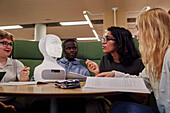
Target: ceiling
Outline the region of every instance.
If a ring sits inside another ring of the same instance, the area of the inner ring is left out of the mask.
[[[0,15],[1,13],[0,22],[0,26],[13,25],[33,25],[39,23],[55,23],[60,22],[81,21],[85,21],[85,19],[83,15],[83,11],[88,11],[93,14],[103,14],[105,10],[112,10],[112,8],[117,7],[119,11],[120,10],[126,10],[127,12],[132,11],[140,11],[143,7],[148,6],[152,7],[150,8],[159,7],[164,8],[167,12],[170,8],[170,0],[0,0],[1,7],[0,8]],[[47,29],[47,34],[54,34],[58,36],[62,39],[74,38],[89,37],[94,37],[94,35],[88,25],[81,25],[77,26],[48,26]],[[33,28],[29,28],[10,30],[6,30],[14,34],[15,38],[16,39],[33,40],[34,38],[34,28],[32,27]],[[101,36],[103,35],[103,26],[102,22],[97,24],[93,24],[95,29],[97,33]],[[103,16],[95,16],[89,15],[90,20],[103,20]],[[127,18],[132,18],[136,17],[139,13],[135,13],[131,14],[127,13]],[[128,27],[133,33],[133,28],[134,24],[128,23]]]

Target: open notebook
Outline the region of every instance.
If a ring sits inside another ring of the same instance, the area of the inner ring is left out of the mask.
[[[127,92],[144,93],[150,93],[146,86],[145,85],[145,84],[142,78],[126,78],[110,77],[87,77],[86,83],[84,87],[83,86],[83,90],[101,91],[110,91]]]

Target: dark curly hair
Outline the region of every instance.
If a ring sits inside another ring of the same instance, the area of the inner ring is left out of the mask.
[[[116,27],[112,26],[113,27],[110,27],[106,30],[109,31],[110,31],[113,36],[116,40],[115,45],[114,45],[117,50],[118,55],[119,53],[120,59],[119,57],[120,64],[127,66],[128,65],[132,64],[133,62],[134,61],[139,58],[140,58],[140,56],[136,48],[135,47],[134,41],[133,40],[132,35],[130,31],[124,28],[120,27]]]

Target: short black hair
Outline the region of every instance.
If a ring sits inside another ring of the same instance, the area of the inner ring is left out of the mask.
[[[73,39],[68,39],[64,41],[63,46],[64,47],[66,46],[64,45],[68,42],[75,42],[77,45],[78,47],[77,41]]]
[[[140,56],[136,48],[133,40],[132,35],[130,31],[122,27],[117,27],[111,26],[113,27],[110,27],[106,30],[109,31],[110,31],[113,36],[116,40],[115,45],[114,45],[117,50],[117,54],[118,53],[120,57],[119,59],[121,64],[125,65],[126,66],[132,64],[133,62],[134,61],[139,58],[140,58]]]

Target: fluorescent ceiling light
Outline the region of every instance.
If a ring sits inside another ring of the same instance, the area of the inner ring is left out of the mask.
[[[92,24],[92,23],[89,18],[87,14],[88,13],[92,15],[91,13],[87,11],[83,11],[83,14],[90,27],[92,30],[92,31],[94,34],[97,40],[100,41],[99,38],[99,37]]]
[[[150,6],[145,6],[142,10],[138,11],[130,11],[126,13],[141,13],[150,9]]]
[[[77,38],[77,40],[99,40],[95,37],[88,37],[90,38],[86,37],[88,38]]]
[[[93,26],[87,14],[84,15],[84,16],[88,23],[91,28],[93,28]]]
[[[74,22],[60,22],[60,25],[65,26],[78,25],[85,25],[89,23],[86,21],[76,21]]]
[[[96,31],[93,29],[92,31],[97,39],[99,39],[99,37]]]
[[[0,26],[1,31],[2,30],[7,29],[19,29],[24,28],[22,26],[18,25],[14,25],[12,26]]]

